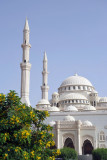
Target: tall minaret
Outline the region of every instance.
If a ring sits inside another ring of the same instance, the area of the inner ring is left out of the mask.
[[[23,44],[21,46],[23,50],[23,54],[22,63],[20,64],[21,70],[21,102],[24,103],[29,106],[30,105],[29,96],[29,88],[30,78],[30,74],[31,64],[29,62],[29,50],[31,47],[31,45],[29,43],[29,31],[30,33],[29,28],[27,17],[25,23],[25,24],[23,32]]]
[[[42,99],[44,99],[48,100],[48,92],[49,88],[48,83],[48,77],[47,64],[47,56],[45,51],[44,55],[43,64],[43,68],[42,75],[43,79],[41,88],[42,92]]]

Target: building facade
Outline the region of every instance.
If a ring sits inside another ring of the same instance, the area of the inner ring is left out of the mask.
[[[41,100],[37,102],[36,109],[49,111],[50,115],[51,116],[46,119],[45,123],[49,124],[53,127],[54,139],[57,148],[69,147],[73,148],[77,151],[79,155],[86,154],[91,154],[93,149],[98,148],[107,148],[107,97],[100,97],[92,84],[89,80],[84,77],[80,76],[76,74],[65,79],[59,87],[57,92],[52,93],[52,99],[48,101],[48,92],[49,88],[48,83],[48,73],[47,64],[48,62],[46,52],[44,54],[43,63],[42,80],[42,84],[41,88],[42,94]],[[23,61],[21,64],[21,98],[22,102],[28,104],[26,105],[30,105],[29,94],[30,72],[31,65],[29,62],[29,50],[31,46],[30,47],[29,40],[29,30],[28,21],[26,18],[26,21],[24,29],[24,38],[22,46],[23,50]]]

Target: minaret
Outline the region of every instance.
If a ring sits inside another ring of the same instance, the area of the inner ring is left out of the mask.
[[[30,33],[29,28],[27,17],[25,23],[25,24],[23,32],[23,44],[21,46],[23,50],[23,54],[22,63],[20,64],[21,70],[21,102],[24,103],[29,106],[30,105],[29,96],[29,88],[30,78],[30,74],[31,64],[29,62],[29,50],[31,47],[31,45],[29,43],[29,31]]]
[[[48,100],[48,92],[49,88],[48,83],[48,77],[47,64],[47,56],[45,51],[44,55],[43,64],[43,68],[42,75],[43,79],[41,88],[42,92],[42,99],[44,99]]]

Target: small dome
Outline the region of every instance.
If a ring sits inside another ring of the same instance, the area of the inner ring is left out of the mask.
[[[48,111],[54,111],[52,112],[60,111],[60,109],[58,107],[54,106],[50,107],[48,107]]]
[[[64,117],[64,121],[75,121],[74,117],[69,115]]]
[[[56,92],[55,92],[51,95],[60,95]]]
[[[94,90],[91,92],[97,94],[99,93],[95,90]]]
[[[50,105],[49,101],[45,99],[41,99],[38,103],[37,105]]]
[[[64,100],[68,100],[66,99],[71,100],[69,99],[73,100],[71,99],[75,100],[73,99],[80,100],[87,100],[87,99],[84,95],[76,93],[69,93],[71,94],[67,94],[63,96],[64,95],[60,96],[60,101]]]
[[[53,121],[49,122],[50,127],[51,126],[53,126],[57,123],[54,121]]]
[[[82,125],[88,127],[89,126],[93,126],[91,122],[87,120],[85,121],[84,121]]]
[[[95,111],[97,109],[93,106],[88,105],[84,107],[84,110],[89,111]]]
[[[74,106],[70,105],[71,106],[66,107],[65,111],[69,111],[74,112],[79,110]]]
[[[40,105],[38,109],[47,110],[48,109],[46,105],[42,105],[41,107]]]
[[[63,86],[72,85],[80,85],[91,86],[92,88],[92,86],[91,82],[87,79],[83,77],[79,76],[76,74],[73,76],[69,77],[62,82],[61,87]]]
[[[99,101],[100,103],[103,102],[107,102],[107,97],[103,97],[102,98],[101,97]]]

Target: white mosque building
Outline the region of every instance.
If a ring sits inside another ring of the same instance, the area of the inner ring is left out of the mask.
[[[65,79],[59,87],[57,92],[52,93],[52,99],[48,101],[48,92],[49,88],[48,83],[47,57],[46,52],[45,51],[43,60],[42,83],[41,89],[42,93],[42,98],[37,104],[36,109],[49,111],[50,115],[51,116],[46,119],[46,123],[51,125],[53,128],[53,132],[55,136],[54,138],[56,146],[59,149],[65,147],[69,147],[73,148],[77,151],[79,155],[86,154],[91,154],[93,149],[98,148],[107,148],[107,97],[99,97],[98,93],[95,89],[91,82],[87,79],[83,77],[76,74]],[[25,25],[23,33],[23,42],[22,46],[23,52],[23,57],[21,65],[20,63],[21,69],[21,101],[26,104],[30,106],[29,93],[30,71],[31,65],[29,62],[29,50],[31,46],[29,43],[29,29],[28,20],[26,19]]]

